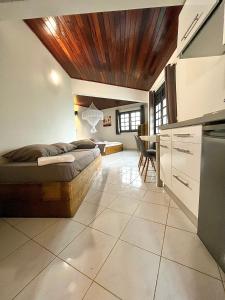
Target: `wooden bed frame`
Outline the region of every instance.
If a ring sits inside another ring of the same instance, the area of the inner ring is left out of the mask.
[[[122,151],[123,151],[123,144],[119,144],[121,145],[114,145],[106,147],[105,148],[104,155],[107,155],[115,153]]]
[[[75,213],[88,192],[93,178],[97,171],[101,165],[101,155],[97,158],[77,176],[71,182],[58,182],[34,184],[0,184],[0,216],[3,217],[72,217]]]

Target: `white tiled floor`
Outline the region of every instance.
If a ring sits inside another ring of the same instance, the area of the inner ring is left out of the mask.
[[[144,183],[138,172],[137,164],[138,154],[129,150],[124,152],[103,157],[103,168],[96,177],[88,194],[75,216],[70,219],[28,219],[10,218],[0,220],[0,299],[37,300],[61,299],[92,300],[114,300],[118,299],[129,300],[212,300],[225,300],[224,287],[222,283],[225,276],[196,235],[196,228],[163,190],[155,187],[154,173],[149,171],[148,183]]]

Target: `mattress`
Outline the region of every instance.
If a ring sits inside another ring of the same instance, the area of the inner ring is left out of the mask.
[[[74,178],[84,169],[100,155],[100,151],[97,147],[93,149],[79,149],[68,153],[75,157],[75,161],[71,163],[63,163],[48,165],[43,166],[39,167],[36,162],[22,162],[18,163],[14,162],[5,163],[0,165],[0,184],[6,183],[15,184],[33,183],[54,182],[66,182],[70,181]]]

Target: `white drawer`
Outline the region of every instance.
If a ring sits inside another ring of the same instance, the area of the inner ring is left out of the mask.
[[[172,141],[184,142],[191,143],[201,143],[202,135],[202,125],[197,125],[199,126],[193,126],[177,128],[172,129]]]
[[[171,188],[171,141],[161,141],[160,144],[160,177],[163,182],[169,187]]]
[[[200,182],[200,174],[201,154],[201,144],[188,143],[180,142],[172,142],[172,167],[173,167],[192,178]]]
[[[171,140],[172,130],[173,129],[168,129],[164,130],[161,130],[160,133],[160,141],[169,141]]]
[[[199,200],[199,190],[200,186],[198,182],[185,175],[174,168],[172,168],[172,191],[186,207],[197,217],[198,217]]]

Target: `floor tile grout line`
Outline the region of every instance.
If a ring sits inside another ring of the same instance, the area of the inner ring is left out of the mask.
[[[30,237],[27,233],[23,232],[20,228],[16,227],[17,225],[18,224],[18,225],[22,223],[23,221],[20,223],[20,222],[16,224],[14,225],[11,224],[11,226],[19,232],[25,235],[27,238],[32,239],[37,236],[44,232],[45,231],[53,225],[54,225],[59,221],[63,219],[65,219],[70,220],[67,218],[55,218],[59,220],[55,220],[55,222],[51,224],[47,225],[48,226],[44,228],[46,229],[41,230],[39,233],[34,235],[35,236]],[[28,219],[30,219],[29,217]],[[35,219],[34,217],[33,219]],[[39,219],[38,217],[37,219]],[[51,219],[50,217],[49,219]],[[53,217],[52,219],[54,219]]]
[[[222,283],[224,290],[224,296],[225,294],[225,281],[223,280],[222,279]]]
[[[94,283],[100,286],[115,297],[116,298],[120,300],[124,300],[121,298],[113,292],[109,290],[99,283],[94,280],[93,281]],[[96,300],[98,299],[94,299],[92,300]]]
[[[134,217],[147,221],[148,221],[158,224],[163,225],[167,225],[164,223],[162,223],[152,220],[142,217],[135,215],[134,216]]]
[[[26,241],[21,245],[8,254],[4,257],[0,259],[0,265],[1,263],[1,262],[8,258],[9,256],[14,254],[14,252],[15,252],[24,246],[26,246],[24,245],[32,240],[30,239],[29,239]]]
[[[8,225],[18,232],[24,235],[28,240],[27,240],[22,244],[16,248],[14,250],[4,257],[0,259],[0,262],[7,258],[11,255],[16,251],[23,247],[24,246],[26,246],[24,245],[32,240],[32,238],[25,233],[23,231],[16,227],[16,224],[15,225],[10,223],[5,220],[4,220],[7,225]],[[18,225],[19,223],[19,222],[17,223]]]
[[[90,289],[93,285],[94,281],[92,280],[90,285],[82,297],[82,300],[85,298]]]
[[[161,257],[167,260],[182,266],[197,272],[209,277],[213,279],[217,280],[221,282],[221,279],[212,275],[199,270],[192,267],[186,265],[182,263],[177,261],[164,256]]]
[[[156,203],[144,200],[138,200],[145,203],[152,204],[165,207],[169,207],[169,205],[159,204],[161,203]]]
[[[103,210],[98,213],[100,214],[98,214],[93,218],[91,220],[88,224],[89,225],[79,222],[81,221],[78,221],[74,219],[71,221],[76,222],[85,226],[88,226],[98,217],[108,208],[106,207],[105,206]]]
[[[160,269],[162,257],[163,247],[164,247],[164,243],[166,232],[166,226],[168,218],[169,212],[169,207],[167,213],[167,214],[165,222],[166,222],[164,230],[163,240],[161,250],[159,262],[158,270],[156,279],[154,293],[153,300],[155,300],[156,293],[158,282]]]
[[[128,216],[132,216],[133,213],[127,213],[116,210],[110,207],[106,207],[105,211],[106,210],[109,210],[116,213]],[[137,206],[138,206],[142,203],[138,203]],[[136,211],[136,208],[135,209]]]
[[[94,280],[92,280],[92,282],[90,286],[83,297],[82,296],[82,300],[84,300],[86,296],[88,293],[88,292],[93,284],[94,282],[97,286],[98,285],[106,291],[112,295],[119,300],[123,300],[123,299],[119,297],[115,294],[100,284]],[[95,300],[94,298],[93,300]]]
[[[56,254],[56,258],[57,258],[65,263],[78,272],[89,279],[89,280],[93,281],[93,277],[92,279],[91,277],[80,270],[78,269],[70,263],[63,258],[57,255]]]
[[[139,206],[139,204],[133,213],[130,217],[130,218],[124,227],[117,239],[114,245],[106,258],[102,264],[96,275],[93,280],[97,283],[99,283],[95,281],[97,277],[101,271],[103,267],[107,261],[109,257],[113,251],[120,240],[120,236],[121,237],[123,233],[126,229],[130,222],[132,218],[132,217],[138,208]]]
[[[33,236],[35,237],[30,238],[30,241],[32,241],[36,243],[41,247],[50,252],[54,255],[57,255],[54,253],[49,249],[40,243],[34,238],[38,237],[41,233],[43,233],[48,229],[46,228],[47,229],[43,231],[37,235]],[[74,237],[74,239],[83,232],[86,228],[83,228],[79,234]],[[67,220],[70,221],[71,221],[74,223],[76,222],[69,219]],[[79,223],[79,224],[84,226],[86,227],[88,227],[84,225]],[[50,225],[55,225],[56,223],[52,224]],[[66,219],[67,218],[62,218],[62,219]],[[49,225],[48,230],[50,227]],[[63,248],[62,252],[64,250]],[[73,240],[70,242],[71,243]],[[61,218],[59,219],[61,220]]]
[[[57,257],[54,255],[55,257],[51,260],[50,261],[47,265],[36,274],[24,287],[14,296],[13,296],[12,300],[14,300],[27,286],[34,280],[48,267]]]
[[[220,277],[224,287],[224,292],[225,290],[225,280],[223,280],[222,273],[223,272],[218,263],[217,262],[217,266],[219,273]]]
[[[196,234],[196,232],[181,228],[170,225],[165,224],[167,227],[176,229],[182,231],[189,233]]]
[[[68,262],[63,258],[58,255],[68,246],[66,246],[60,253],[56,254],[55,254],[50,250],[43,246],[38,243],[39,242],[33,241],[47,251],[49,252],[61,261],[62,261],[74,269],[78,272],[82,274],[82,275],[86,277],[90,280],[93,281],[93,279],[91,277],[79,270],[71,264]],[[85,230],[84,228],[83,231]]]
[[[39,232],[39,233],[34,235],[34,236],[28,238],[33,239],[37,237],[37,236],[41,234],[47,230],[51,227],[53,226],[58,222],[64,219],[68,219],[66,218],[58,218],[58,220],[57,220],[53,223],[49,225],[44,229]],[[25,232],[24,234],[26,234]]]
[[[168,227],[177,229],[183,231],[190,233],[196,234],[195,232],[180,228],[174,226],[168,225],[164,223],[162,223],[152,220],[138,216],[134,215],[133,217],[143,220],[150,222],[154,222],[152,223],[163,225]]]
[[[160,254],[158,254],[154,252],[141,247],[137,245],[127,241],[120,238],[119,241],[121,241],[129,245],[137,248],[141,250],[145,251],[149,253],[157,256],[160,257]]]
[[[215,279],[219,280],[221,280],[216,277],[212,275],[206,273],[194,268],[181,263],[175,260],[167,258],[168,257],[164,257],[161,253],[161,257],[171,261],[179,264],[183,266],[198,272],[208,276]],[[167,224],[168,220],[168,215],[167,217],[165,229],[165,233],[167,229],[167,227],[176,229],[182,231],[196,235],[196,234],[197,233],[193,232],[179,228],[171,226]],[[163,241],[163,245],[164,247],[164,239]],[[168,214],[169,216],[169,212],[168,210]],[[162,249],[163,252],[163,247]]]
[[[58,257],[59,254],[61,254],[61,252],[65,250],[70,244],[84,232],[87,228],[87,226],[83,226],[85,227],[76,235],[75,236],[61,251],[58,253],[53,255],[56,255]],[[40,245],[38,241],[34,240],[35,241]],[[46,249],[49,251],[52,251],[47,248]]]

